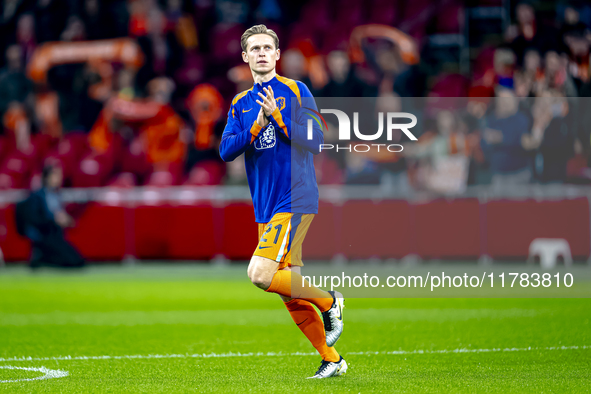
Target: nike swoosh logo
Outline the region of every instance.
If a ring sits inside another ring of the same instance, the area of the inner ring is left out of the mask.
[[[251,108],[252,109],[245,110],[243,109],[242,111],[243,113],[248,112],[253,109]]]
[[[258,250],[259,249],[264,249],[269,248],[272,246],[268,246],[262,247],[264,246],[259,246]]]
[[[305,319],[305,320],[299,323],[296,323],[297,326],[299,326],[308,320],[308,318]]]

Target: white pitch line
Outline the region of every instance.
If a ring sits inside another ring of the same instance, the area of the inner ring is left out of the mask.
[[[0,369],[23,370],[29,371],[40,372],[44,374],[44,375],[32,378],[27,378],[8,380],[0,380],[0,383],[8,383],[26,381],[42,380],[45,379],[66,377],[70,374],[66,371],[58,370],[54,370],[43,367],[36,368],[34,367],[27,367],[5,366],[0,366]]]
[[[162,359],[185,358],[218,358],[241,357],[269,357],[292,356],[316,356],[317,352],[295,352],[291,353],[275,352],[251,352],[247,353],[235,352],[229,352],[227,353],[165,354],[132,355],[110,356],[112,355],[92,356],[67,356],[45,357],[20,357],[0,358],[0,362],[19,361],[49,361],[104,360],[141,359]],[[419,350],[407,351],[403,350],[383,351],[347,352],[343,354],[349,355],[403,355],[426,354],[448,354],[471,353],[512,352],[532,351],[539,350],[545,351],[562,350],[582,350],[591,349],[591,346],[556,346],[552,347],[502,348],[477,349],[461,348],[446,350]]]

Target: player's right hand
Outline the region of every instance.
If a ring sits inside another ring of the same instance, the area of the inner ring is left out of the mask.
[[[269,121],[267,117],[265,115],[263,108],[261,107],[258,114],[257,118],[256,122],[257,120],[258,125],[262,127],[266,127],[268,125]]]

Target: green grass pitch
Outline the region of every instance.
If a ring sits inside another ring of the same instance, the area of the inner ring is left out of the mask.
[[[320,358],[292,321],[278,296],[262,292],[248,282],[245,265],[222,268],[193,265],[96,266],[79,273],[53,271],[30,272],[22,267],[0,270],[0,382],[0,392],[112,392],[266,392],[427,392],[464,393],[493,392],[506,393],[589,392],[591,388],[591,299],[347,299],[344,316],[346,328],[336,347],[350,364],[347,376],[322,380],[307,380],[320,365]],[[67,376],[36,380],[47,373]]]

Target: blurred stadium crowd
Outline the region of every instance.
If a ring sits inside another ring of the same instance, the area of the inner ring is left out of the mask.
[[[327,153],[316,157],[318,178],[320,184],[391,184],[403,190],[457,191],[470,184],[512,184],[562,182],[587,183],[591,178],[591,98],[590,72],[591,6],[586,2],[510,2],[501,0],[447,1],[423,0],[320,0],[301,2],[274,0],[5,0],[0,11],[0,32],[3,57],[0,74],[0,189],[38,188],[44,163],[57,163],[63,168],[65,187],[247,184],[242,160],[224,164],[216,153],[230,102],[235,94],[252,86],[250,71],[241,60],[240,35],[249,27],[262,22],[279,34],[282,55],[277,73],[306,83],[316,97],[378,97],[377,109],[401,109],[411,97],[466,98],[461,106],[445,99],[425,113],[418,144],[407,144],[402,154],[372,155]],[[467,25],[471,8],[504,9],[500,34],[481,34],[481,41],[469,48],[473,33]],[[433,45],[444,38],[460,37],[457,57],[437,56]],[[334,125],[329,125],[326,141],[334,140]],[[467,68],[460,60],[467,53]]]

